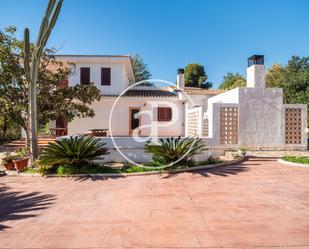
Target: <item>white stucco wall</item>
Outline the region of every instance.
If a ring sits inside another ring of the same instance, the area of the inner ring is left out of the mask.
[[[291,148],[306,149],[306,144],[307,110],[306,105],[295,105],[302,109],[303,131],[302,144],[298,145],[285,145],[285,121],[284,114],[286,105],[283,105],[283,93],[282,89],[276,88],[261,88],[255,87],[253,88],[237,88],[208,99],[208,109],[207,114],[209,121],[209,137],[213,139],[212,144],[215,146],[236,147],[244,147],[248,149],[286,149]],[[220,145],[220,107],[238,107],[238,145]]]
[[[129,136],[129,107],[139,107],[143,113],[141,117],[141,126],[144,126],[141,130],[141,136],[148,136],[150,132],[150,128],[157,120],[157,109],[151,107],[156,105],[164,107],[167,106],[171,103],[172,113],[172,120],[169,122],[158,122],[159,127],[158,132],[159,136],[184,136],[184,110],[185,106],[181,102],[176,99],[158,98],[121,98],[115,107],[112,117],[112,130],[113,136]],[[102,98],[101,100],[93,103],[91,107],[95,112],[95,117],[91,118],[76,118],[68,124],[68,129],[69,135],[83,133],[91,129],[101,128],[110,130],[109,123],[109,117],[114,102],[117,98]]]
[[[223,103],[230,104],[238,104],[239,100],[239,88],[236,88],[231,90],[212,97],[208,99],[208,104],[207,117],[209,121],[209,137],[215,138],[213,137],[219,136],[217,132],[218,131],[213,131],[218,127],[220,123],[217,122],[218,118],[214,117],[214,115],[221,115],[218,111],[219,109],[214,110],[214,103],[225,104]]]
[[[191,103],[191,101],[188,101],[188,108],[190,109],[194,107],[201,106],[205,109],[203,110],[207,110],[207,103],[209,96],[207,95],[189,95],[189,97],[190,97],[193,103]]]
[[[239,91],[239,113],[238,142],[240,146],[249,148],[252,147],[258,147],[269,148],[284,145],[284,121],[281,115],[283,111],[283,94],[282,89],[274,88],[241,88]]]
[[[149,162],[152,158],[152,154],[145,153],[144,148],[146,142],[137,142],[131,137],[115,137],[114,140],[115,144],[124,155],[131,160],[137,163]],[[98,162],[127,162],[126,158],[121,155],[115,147],[111,137],[105,137],[101,140],[106,144],[105,146],[110,154],[104,156],[98,159]],[[207,139],[203,139],[204,143],[207,145],[208,149],[202,153],[194,156],[194,161],[202,161],[206,160],[210,157],[217,157],[220,155],[224,154],[224,148],[216,147],[211,146],[211,140]]]
[[[121,63],[115,63],[107,62],[103,63],[95,62],[97,63],[88,62],[84,63],[76,62],[75,63],[73,74],[68,78],[69,86],[73,86],[80,83],[80,67],[90,67],[90,82],[94,83],[96,87],[100,89],[101,94],[105,95],[112,94],[119,94],[123,91],[129,86],[129,82],[128,78],[126,74],[125,65]],[[111,85],[101,85],[101,67],[107,67],[111,68]]]
[[[266,84],[265,83],[265,67],[264,65],[256,64],[247,68],[247,87],[252,88],[265,88]]]

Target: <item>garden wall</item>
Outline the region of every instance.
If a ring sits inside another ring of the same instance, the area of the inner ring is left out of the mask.
[[[135,162],[146,162],[151,160],[151,154],[145,153],[144,148],[146,141],[140,142],[135,141],[133,137],[114,137],[114,141],[122,153],[131,160]],[[105,137],[101,139],[106,145],[110,154],[106,155],[102,161],[103,162],[124,162],[128,161],[117,151],[111,137]],[[195,156],[194,160],[199,161],[207,160],[210,156],[214,157],[218,157],[220,155],[224,154],[225,148],[215,147],[217,148],[212,148],[206,151],[199,155]],[[202,138],[206,145],[210,145],[212,139]]]

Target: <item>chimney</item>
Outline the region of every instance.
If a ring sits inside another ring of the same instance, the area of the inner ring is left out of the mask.
[[[264,56],[262,55],[254,55],[248,58],[247,77],[247,87],[254,88],[265,88],[265,75]]]
[[[177,87],[182,88],[180,89],[184,89],[185,82],[184,81],[184,69],[181,68],[177,70]]]

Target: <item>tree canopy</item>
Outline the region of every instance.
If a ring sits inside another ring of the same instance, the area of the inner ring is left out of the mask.
[[[238,73],[235,73],[235,74],[228,72],[223,78],[223,82],[219,85],[219,89],[229,90],[233,89],[237,87],[245,87],[246,85],[246,80],[243,76]]]
[[[39,77],[37,83],[37,96],[38,122],[43,125],[50,120],[54,120],[60,116],[64,116],[68,122],[77,117],[94,117],[94,111],[87,106],[94,101],[100,99],[100,91],[93,84],[85,85],[78,84],[72,87],[63,87],[63,83],[67,80],[71,72],[70,65],[66,65],[62,62],[55,60],[55,49],[45,49],[42,56],[39,71]],[[15,125],[23,128],[27,132],[29,123],[28,88],[28,84],[25,78],[25,73],[22,65],[23,57],[23,41],[19,40],[15,37],[16,27],[7,27],[4,31],[0,31],[0,103],[0,113],[6,115],[6,121],[13,121]],[[30,45],[33,49],[33,44]]]
[[[205,71],[205,69],[203,65],[196,63],[191,63],[193,64],[188,64],[185,68],[185,85],[191,87],[200,87],[207,88],[207,89],[212,87],[212,83],[211,82],[207,82],[208,77]]]
[[[133,71],[135,79],[135,82],[137,82],[150,79],[151,75],[152,76],[148,68],[147,64],[145,64],[143,60],[139,54],[137,54],[132,57]]]
[[[284,94],[284,99],[285,103],[300,103],[309,104],[309,57],[304,57],[292,56],[287,65],[283,66],[278,64],[274,64],[268,71],[266,75],[266,85],[269,87],[278,87],[283,88]]]
[[[269,87],[282,87],[282,83],[284,82],[284,76],[283,67],[279,64],[273,64],[267,71],[265,76],[266,86]]]

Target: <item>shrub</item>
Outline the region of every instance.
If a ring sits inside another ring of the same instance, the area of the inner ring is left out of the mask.
[[[246,149],[244,148],[239,148],[237,151],[238,155],[241,156],[245,156],[246,154]]]
[[[48,144],[42,151],[40,158],[41,163],[45,165],[54,166],[65,165],[72,166],[76,166],[80,167],[87,164],[92,160],[100,156],[108,154],[107,149],[104,147],[106,143],[102,143],[101,138],[85,137],[69,137]]]
[[[172,165],[174,162],[179,161],[174,165],[180,165],[187,164],[191,160],[193,156],[200,153],[205,150],[206,150],[206,146],[202,140],[198,138],[183,138],[177,137],[179,138],[170,137],[172,138],[159,139],[160,143],[158,144],[147,143],[145,146],[145,151],[153,154],[153,158],[152,158],[154,162],[158,162],[162,165]]]
[[[112,169],[114,168],[104,166],[104,167],[97,165],[99,164],[91,163],[87,163],[79,167],[76,167],[72,165],[60,165],[57,169],[57,175],[62,176],[60,175],[65,175],[84,174],[91,174],[110,173],[120,173],[121,171],[117,169]]]
[[[286,156],[282,157],[283,160],[291,162],[305,164],[309,164],[309,157],[301,156]]]
[[[7,151],[2,159],[2,163],[5,164],[12,162],[14,160],[22,159],[23,158],[28,157],[30,152],[28,147],[22,147],[18,149],[13,153],[8,151]]]
[[[47,165],[41,162],[43,161],[40,160],[36,160],[34,163],[34,169],[36,169],[38,173],[39,173],[43,175],[49,174],[52,173],[56,173],[57,171],[57,166],[53,165]]]
[[[162,169],[159,164],[152,162],[148,162],[143,164],[144,166],[148,166],[146,167],[142,167],[131,163],[127,163],[119,170],[123,173],[135,173],[142,172],[157,171],[161,171]]]
[[[27,147],[21,147],[16,150],[16,155],[17,155],[19,159],[26,158],[30,156],[30,149]]]
[[[16,160],[20,157],[18,155],[14,154],[14,155],[10,152],[6,152],[4,157],[2,159],[2,164],[5,164],[10,163],[14,160]]]

